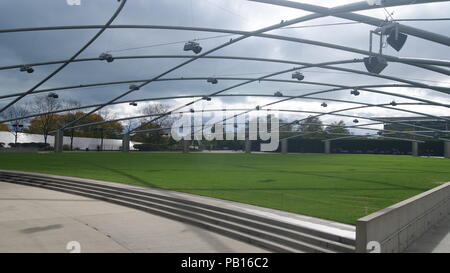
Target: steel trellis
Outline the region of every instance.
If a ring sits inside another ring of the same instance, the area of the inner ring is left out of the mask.
[[[426,116],[448,121],[448,118],[404,109],[388,107],[389,104],[372,104],[343,100],[309,97],[308,96],[353,88],[370,92],[400,97],[419,101],[424,103],[398,103],[398,105],[431,105],[449,107],[449,105],[414,96],[409,96],[371,89],[375,87],[396,87],[419,88],[433,90],[446,94],[450,94],[450,88],[441,86],[424,84],[420,82],[394,77],[334,66],[340,64],[361,62],[361,59],[337,61],[314,64],[283,60],[230,56],[209,56],[209,54],[250,37],[257,37],[302,43],[345,51],[370,56],[370,52],[364,50],[316,41],[264,33],[269,31],[279,29],[294,24],[328,16],[333,16],[377,26],[381,25],[384,21],[352,12],[377,8],[381,6],[370,6],[365,2],[360,2],[333,8],[328,8],[281,0],[249,0],[249,1],[300,9],[314,13],[312,14],[277,24],[254,31],[242,31],[196,27],[159,26],[143,25],[112,25],[113,21],[119,14],[127,0],[123,0],[116,12],[105,25],[73,26],[59,26],[53,27],[0,30],[0,33],[27,31],[58,30],[65,29],[89,29],[100,28],[99,32],[81,49],[69,59],[58,61],[35,63],[34,65],[62,64],[60,67],[27,92],[4,95],[0,98],[8,98],[13,97],[14,99],[0,110],[0,113],[20,100],[27,95],[51,91],[73,89],[94,86],[112,85],[126,83],[139,83],[139,89],[154,81],[197,80],[204,80],[208,77],[176,78],[162,78],[166,75],[194,61],[202,58],[247,60],[302,65],[256,78],[241,78],[220,77],[221,80],[243,80],[243,82],[206,95],[210,97],[226,97],[239,96],[239,94],[224,95],[220,93],[257,81],[291,83],[293,80],[271,79],[271,77],[298,70],[313,67],[335,70],[387,79],[403,83],[399,84],[369,85],[357,87],[306,81],[296,83],[330,86],[334,88],[296,96],[285,96],[280,100],[260,106],[265,107],[278,103],[295,99],[314,99],[359,104],[360,106],[327,112],[316,112],[316,117],[326,115],[352,116],[337,113],[345,111],[374,107],[379,107]],[[134,28],[177,30],[191,30],[235,34],[241,36],[211,49],[197,56],[182,55],[126,56],[113,57],[117,59],[165,58],[186,58],[189,59],[151,79],[115,82],[97,83],[76,86],[67,86],[56,88],[37,89],[72,62],[96,61],[100,58],[89,58],[77,59],[77,57],[107,29]],[[444,67],[450,67],[450,60],[436,60],[412,58],[401,58],[382,54],[390,62],[397,62],[421,68],[445,75],[450,75],[450,71]],[[96,104],[53,112],[62,112],[72,110],[78,110],[95,107],[81,117],[64,125],[61,129],[65,129],[82,127],[88,125],[72,126],[85,117],[107,106],[131,101],[121,101],[119,100],[135,90],[129,90],[104,103]],[[399,24],[400,31],[439,44],[450,45],[450,38],[442,35]],[[186,104],[179,106],[165,114],[161,115],[134,129],[130,132],[136,132],[144,125],[155,121],[165,116],[202,100],[200,98]],[[407,5],[411,4],[411,0],[385,0],[382,7]],[[413,4],[437,2],[446,2],[450,0],[416,0]],[[23,65],[1,66],[0,70],[13,69]],[[165,98],[144,98],[136,101],[146,101],[159,100]],[[190,96],[164,97],[170,99],[184,97],[194,98],[199,95],[188,95]],[[427,129],[437,132],[442,131],[421,126],[413,126],[418,128]],[[249,96],[268,96],[264,94],[243,94]],[[249,108],[239,115],[251,112],[255,108]],[[412,126],[411,124],[398,122],[389,122]],[[30,115],[26,117],[35,117],[41,114]],[[357,118],[372,119],[369,117],[359,117]],[[14,119],[0,121],[4,122],[14,120]],[[115,120],[125,120],[125,118]],[[109,122],[114,120],[104,121]]]

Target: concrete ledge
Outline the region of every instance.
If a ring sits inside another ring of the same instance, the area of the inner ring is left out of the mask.
[[[359,219],[356,226],[356,252],[370,252],[367,248],[367,244],[373,241],[379,243],[381,252],[402,252],[430,228],[446,216],[450,214],[450,181],[444,184],[399,203]]]

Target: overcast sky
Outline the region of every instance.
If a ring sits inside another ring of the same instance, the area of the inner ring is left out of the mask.
[[[251,31],[309,14],[300,10],[240,0],[129,0],[113,24],[131,24],[189,26]],[[0,29],[73,25],[105,24],[120,4],[112,0],[81,0],[81,6],[68,6],[65,0],[1,0],[0,5]],[[83,46],[98,30],[60,30],[54,31],[0,33],[0,66],[23,64],[67,59]],[[108,51],[115,56],[146,55],[195,55],[191,52],[183,52],[183,41],[221,35],[217,33],[196,31],[109,29],[79,57],[97,57],[103,52]],[[116,60],[112,63],[95,61],[71,64],[38,89],[112,81],[149,79],[181,63],[187,59],[140,59],[136,60]],[[298,43],[252,37],[215,52],[211,55],[259,57],[314,63],[352,59],[365,57],[359,54]],[[187,65],[165,76],[166,78],[183,77],[258,77],[293,67],[294,65],[232,60],[202,59]],[[363,24],[344,25],[275,30],[268,33],[319,41],[368,50],[369,33],[374,27]],[[139,91],[127,96],[124,100],[198,94],[209,94],[240,82],[236,81],[220,81],[216,86],[202,81],[164,81],[151,83]],[[382,19],[386,18],[386,12],[392,13],[393,19],[449,17],[450,11],[450,2],[443,2],[372,10],[359,13]],[[18,69],[0,70],[0,95],[26,91],[56,69],[59,65],[37,66],[33,74],[21,73]],[[388,46],[382,51],[393,56],[450,60],[450,47],[409,36],[403,49],[399,52]],[[347,85],[396,83],[389,80],[317,68],[309,68],[302,71],[307,81]],[[321,86],[304,84],[256,82],[225,92],[224,94],[250,93],[269,94],[279,91],[286,95],[299,95],[329,88]],[[128,90],[128,84],[59,91],[60,98],[75,99],[86,105],[104,102]],[[444,75],[402,64],[392,63],[381,73],[433,85],[450,87],[450,79]],[[230,98],[215,98],[210,102],[200,102],[194,105],[195,109],[236,108],[250,108],[273,101],[277,98],[245,97]],[[323,98],[343,99],[370,103],[411,102],[391,95],[372,94],[364,91],[357,97],[351,96],[347,90],[317,95]],[[275,105],[271,108],[313,111],[330,111],[355,106],[347,103],[328,102],[327,109],[319,107],[323,100],[293,100]],[[442,103],[450,103],[449,96],[432,90],[405,88],[377,88],[389,92],[417,96]],[[450,21],[401,22],[407,25],[450,36]],[[368,108],[344,113],[365,116],[408,116],[412,114],[378,108]],[[119,117],[132,115],[140,112],[145,103],[139,103],[138,108],[124,104],[108,108]],[[403,106],[402,108],[438,115],[450,115],[448,108],[427,106]],[[235,35],[199,41],[205,51],[239,36]],[[332,17],[327,17],[294,25],[303,26],[345,22],[349,21]],[[326,1],[312,0],[299,2],[330,7],[357,1]],[[193,99],[161,100],[161,102],[176,107]],[[326,122],[343,119],[350,125],[352,119],[325,115],[322,119]],[[339,66],[365,71],[364,65],[359,63]],[[291,72],[273,77],[277,79],[290,79]],[[27,103],[34,98],[31,94],[20,102]],[[1,99],[0,106],[5,105],[11,99]],[[173,42],[181,42],[169,45],[146,47]],[[296,118],[306,117],[297,114]]]

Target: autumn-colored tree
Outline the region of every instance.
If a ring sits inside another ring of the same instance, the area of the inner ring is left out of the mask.
[[[99,122],[101,124],[89,126],[81,127],[74,130],[74,135],[78,137],[90,137],[97,138],[101,137],[102,134],[104,138],[120,138],[120,134],[121,134],[124,128],[119,122],[115,121],[113,122],[101,123],[105,121],[104,117],[99,114],[94,113],[87,116],[76,123],[76,125],[80,125]],[[86,113],[80,112],[76,112],[78,113],[74,113],[72,117],[69,117],[73,120],[81,117]]]
[[[0,126],[0,131],[10,131],[8,125],[3,123],[1,123]]]
[[[50,114],[52,115],[44,115],[38,116],[32,119],[29,124],[28,128],[24,131],[27,133],[36,134],[40,134],[44,136],[44,143],[47,143],[47,139],[50,131],[58,129],[60,126],[58,121],[61,117],[55,114]]]
[[[68,114],[52,114],[50,118],[50,115],[41,115],[34,118],[30,121],[29,126],[29,127],[24,131],[28,133],[39,134],[44,134],[57,129],[61,127],[66,123],[68,118]],[[84,113],[79,112],[82,114]]]
[[[163,132],[164,131],[160,130],[161,126],[155,123],[144,123],[139,127],[140,129],[138,130],[148,130],[147,132],[139,133],[135,134],[132,138],[133,141],[145,143],[160,144],[161,144],[165,141],[163,135],[162,137]]]
[[[76,120],[76,118],[75,114],[80,111],[76,110],[82,105],[79,101],[73,100],[66,100],[65,102],[66,108],[64,109],[75,109],[73,110],[69,110],[64,112],[66,113],[62,115],[61,122],[64,126],[65,125],[75,120]],[[73,143],[75,130],[76,129],[72,128],[64,132],[64,136],[65,135],[70,137],[70,150],[73,150]]]
[[[47,143],[47,139],[50,132],[62,127],[67,121],[66,119],[68,114],[72,112],[67,112],[63,115],[55,113],[63,109],[69,109],[79,107],[80,103],[77,101],[68,99],[68,100],[61,99],[53,96],[46,95],[42,95],[35,98],[31,104],[31,108],[35,113],[42,114],[30,120],[30,125],[27,131],[28,133],[41,134],[44,136],[44,142]]]
[[[86,114],[83,112],[78,112],[72,113],[71,112],[64,114],[55,114],[43,115],[33,118],[30,122],[29,126],[26,130],[27,133],[43,134],[45,141],[48,133],[61,127],[69,122],[78,119]],[[96,125],[69,129],[64,131],[64,135],[71,137],[71,149],[73,146],[73,138],[76,137],[102,138],[111,138],[115,139],[119,138],[123,130],[123,126],[118,122],[109,122]],[[94,113],[87,116],[75,124],[77,125],[81,125],[89,123],[102,122],[106,120],[99,114]]]

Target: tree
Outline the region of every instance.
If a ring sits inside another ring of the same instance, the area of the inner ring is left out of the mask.
[[[344,121],[342,120],[341,120],[337,122],[335,121],[333,122],[328,126],[324,129],[330,133],[343,134],[350,134],[350,131],[345,127],[346,125]]]
[[[298,135],[298,128],[295,127],[293,123],[288,121],[289,120],[281,119],[279,120],[280,128],[280,139],[286,138],[292,136]]]
[[[77,110],[70,110],[66,112],[61,120],[63,124],[64,125],[76,120],[76,116]],[[67,105],[66,109],[80,108],[81,104],[79,101],[73,100],[67,100],[65,104]],[[68,133],[66,133],[70,138],[70,150],[73,150],[73,141],[75,133],[75,128],[71,128]]]
[[[300,122],[300,131],[305,134],[305,136],[312,138],[319,136],[321,136],[323,132],[323,124],[319,117],[312,116],[308,116],[307,118]]]
[[[52,112],[62,109],[63,105],[61,101],[62,100],[46,95],[35,97],[33,102],[32,107],[33,112],[42,113],[46,113],[39,116],[35,118],[30,121],[30,125],[27,132],[31,133],[42,134],[44,137],[44,143],[47,144],[47,139],[50,131],[58,129],[60,125],[57,121],[57,114]]]
[[[112,122],[108,122],[101,125],[99,126],[104,130],[105,134],[104,136],[107,138],[119,139],[121,138],[120,136],[122,133],[124,129],[121,123],[120,123],[116,121]]]
[[[25,131],[27,133],[38,134],[42,134],[44,137],[44,143],[47,143],[47,139],[50,131],[58,129],[58,123],[56,122],[57,118],[57,115],[52,114],[50,118],[48,115],[39,116],[32,119],[28,127]]]
[[[140,142],[151,143],[155,143],[159,142],[159,130],[160,126],[154,123],[150,123],[146,124],[145,123],[141,123],[140,128],[140,130],[149,130],[148,132],[140,133],[135,134],[132,138],[135,141]],[[154,131],[149,131],[151,130],[156,130]]]
[[[149,122],[159,116],[156,115],[161,115],[169,113],[169,106],[164,104],[154,103],[146,106],[141,112],[145,115],[149,115],[149,117],[142,120],[140,125],[138,126],[139,130],[155,130],[150,132],[139,133],[133,136],[133,141],[149,143],[156,144],[164,144],[168,143],[167,137],[163,136],[163,130],[157,130],[163,128],[169,128],[173,124],[174,120],[169,114],[152,122]]]
[[[115,121],[111,121],[111,122],[104,123],[99,126],[105,131],[105,136],[108,138],[120,138],[120,136],[123,132],[124,128],[122,124],[119,122]],[[103,119],[104,120],[114,120],[116,117],[116,115],[109,111],[105,109],[104,110],[99,112],[99,114]]]
[[[116,138],[114,139],[120,138],[120,134],[121,134],[123,130],[123,126],[119,122],[115,121],[113,122],[109,122],[96,125],[81,127],[75,130],[74,135],[80,137],[99,137],[99,131],[103,130],[103,137],[108,138]],[[81,125],[90,123],[101,122],[105,121],[105,118],[99,114],[94,113],[87,116],[78,122],[77,121],[77,125]],[[78,112],[74,114],[76,119],[84,115],[86,113]],[[99,129],[92,129],[94,128],[101,128]]]
[[[145,115],[157,115],[166,114],[169,112],[170,106],[168,105],[163,104],[159,103],[148,104],[144,109],[143,107],[142,113]],[[170,115],[167,115],[153,122],[154,123],[160,126],[165,128],[169,127],[173,124],[174,120],[173,119]],[[152,116],[147,119],[149,121],[155,118],[156,118],[156,116]]]
[[[1,115],[3,119],[8,120],[14,119],[15,120],[11,121],[9,126],[10,130],[9,130],[14,136],[15,140],[15,144],[17,144],[18,134],[23,131],[24,131],[25,127],[25,123],[24,125],[26,119],[21,117],[25,117],[29,113],[28,108],[26,105],[14,105],[5,110]]]
[[[127,121],[123,123],[124,128],[124,132],[127,133],[131,132],[131,130],[137,126],[136,120],[131,119],[127,120]]]
[[[0,126],[0,131],[8,131],[9,132],[10,131],[8,125],[4,123],[1,123]]]

